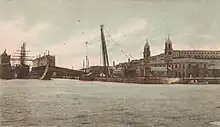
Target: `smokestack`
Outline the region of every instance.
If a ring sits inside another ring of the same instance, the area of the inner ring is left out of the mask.
[[[130,58],[128,58],[128,62],[130,63]]]

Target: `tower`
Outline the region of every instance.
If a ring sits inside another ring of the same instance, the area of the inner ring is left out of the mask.
[[[151,55],[150,46],[148,42],[148,40],[147,38],[144,48],[143,56],[144,62],[144,75],[146,79],[148,77],[149,79],[150,73],[150,66],[149,68],[150,59]]]
[[[165,43],[165,47],[164,51],[165,57],[165,61],[166,63],[170,63],[172,61],[173,57],[173,53],[172,40],[171,42],[169,35]]]
[[[170,62],[171,63],[173,59],[173,52],[172,41],[170,39],[169,34],[168,37],[165,43],[164,56],[165,64],[167,68],[167,76],[170,77],[171,75],[171,73],[169,73]]]
[[[144,49],[143,56],[145,60],[148,60],[148,61],[145,62],[149,62],[149,57],[150,59],[151,54],[150,50],[150,46],[147,39],[144,47]]]

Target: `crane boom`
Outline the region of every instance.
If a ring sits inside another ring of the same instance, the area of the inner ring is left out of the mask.
[[[106,77],[110,75],[109,72],[109,65],[108,54],[106,44],[106,42],[103,30],[104,25],[100,25],[101,29],[100,27],[101,35],[102,48],[103,62],[104,67],[103,70],[104,68],[103,73],[104,73]]]

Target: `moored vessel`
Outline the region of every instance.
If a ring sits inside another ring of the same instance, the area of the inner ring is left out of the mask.
[[[4,52],[3,53],[2,55],[1,53],[0,59],[0,63],[1,61],[0,66],[0,78],[3,79],[12,79],[13,77],[13,73],[11,67],[10,59],[11,55],[8,55],[6,52],[6,48]]]
[[[34,79],[49,80],[52,78],[53,74],[52,66],[53,68],[55,65],[55,56],[50,55],[48,50],[48,54],[43,56],[40,56],[33,60],[33,64],[30,72],[30,76],[29,74],[30,79]]]
[[[31,56],[27,56],[27,52],[30,52],[26,50],[26,44],[25,41],[22,45],[20,50],[16,50],[20,52],[16,53],[17,54],[19,55],[15,56],[17,55],[13,56],[15,58],[12,58],[12,60],[20,62],[14,66],[13,69],[14,74],[14,78],[21,79],[28,79],[29,77],[30,66],[25,63],[28,61],[33,61],[29,58],[27,58]]]
[[[195,79],[191,80],[187,83],[189,84],[191,84],[200,85],[209,84],[208,81],[198,81]]]

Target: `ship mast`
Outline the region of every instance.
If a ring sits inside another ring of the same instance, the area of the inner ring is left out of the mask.
[[[89,68],[89,64],[88,53],[88,41],[85,42],[86,46],[86,68]]]
[[[19,61],[21,66],[27,65],[26,64],[25,62],[27,61],[31,61],[33,60],[27,57],[31,57],[32,56],[27,56],[27,53],[31,51],[27,51],[26,48],[26,42],[23,42],[21,47],[20,50],[17,50],[18,53],[15,54],[19,54],[14,56],[13,56],[12,60],[17,61]]]
[[[109,75],[109,68],[108,70],[109,64],[108,55],[106,46],[106,42],[103,30],[104,25],[100,25],[101,29],[100,27],[101,34],[101,38],[102,50],[103,61],[103,65],[104,69],[103,67],[103,72],[105,75],[105,77],[108,77]]]
[[[21,47],[20,58],[20,63],[21,65],[25,65],[26,49],[26,43],[24,42]]]

